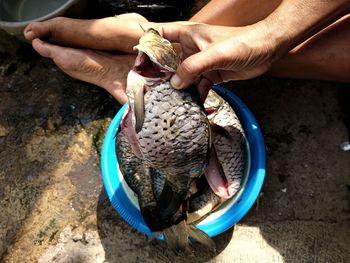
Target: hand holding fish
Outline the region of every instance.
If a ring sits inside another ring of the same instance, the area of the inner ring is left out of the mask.
[[[207,86],[231,80],[243,80],[256,77],[268,71],[273,64],[284,56],[291,50],[311,36],[349,12],[350,6],[349,2],[345,0],[328,1],[314,0],[309,3],[299,0],[287,0],[281,2],[266,18],[254,23],[235,27],[231,24],[223,22],[221,13],[232,16],[230,12],[219,7],[219,11],[213,10],[217,17],[212,22],[221,24],[221,26],[191,23],[187,25],[173,23],[163,25],[162,30],[163,36],[171,41],[180,43],[184,53],[184,60],[171,80],[172,85],[176,88],[185,88],[201,74],[207,82]],[[202,18],[203,22],[210,21],[211,14],[206,17]],[[231,9],[235,6],[231,4]]]
[[[124,77],[130,69],[133,59],[124,57],[114,60],[107,57],[112,55],[100,52],[118,50],[130,53],[143,32],[139,26],[140,22],[145,29],[152,27],[163,33],[166,38],[178,41],[184,47],[186,60],[180,66],[172,81],[173,85],[181,88],[185,87],[201,74],[198,84],[204,98],[211,85],[222,81],[251,78],[264,73],[280,77],[341,81],[350,82],[348,71],[343,68],[349,68],[350,53],[346,52],[350,38],[349,30],[350,20],[348,13],[350,8],[348,0],[334,0],[330,1],[314,0],[306,2],[302,0],[276,0],[226,1],[212,0],[193,17],[190,21],[206,24],[189,25],[184,22],[171,24],[151,23],[138,14],[128,14],[96,20],[80,20],[64,18],[57,18],[46,21],[31,23],[24,31],[25,38],[32,42],[34,49],[43,56],[51,58],[61,69],[71,76],[103,87],[115,97],[122,104],[126,102]],[[128,71],[120,67],[121,64],[129,65]],[[224,26],[221,28],[209,24]],[[47,42],[41,41],[44,37]],[[92,49],[87,52],[86,48]]]
[[[234,27],[212,26],[205,24],[194,24],[190,22],[187,24],[165,24],[162,28],[163,36],[173,42],[177,42],[181,44],[184,60],[180,65],[175,76],[171,80],[171,84],[176,88],[184,88],[194,82],[201,74],[206,82],[206,86],[200,85],[200,88],[209,88],[214,84],[225,82],[229,80],[236,80],[249,79],[260,75],[266,72],[272,63],[274,56],[274,50],[268,47],[273,46],[273,41],[263,34],[259,34],[263,29],[255,26],[251,28],[247,27]]]

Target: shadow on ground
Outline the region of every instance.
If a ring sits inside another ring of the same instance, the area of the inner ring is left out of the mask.
[[[348,262],[350,258],[350,227],[349,223],[350,215],[350,153],[341,150],[340,144],[349,140],[349,110],[350,94],[349,85],[314,81],[303,81],[263,78],[259,79],[232,84],[232,87],[251,109],[261,126],[267,147],[267,172],[259,209],[253,209],[240,224],[250,226],[256,226],[267,243],[274,248],[285,262]],[[266,255],[266,262],[273,262],[277,260]],[[265,254],[260,251],[261,257]]]
[[[193,244],[193,250],[194,254],[190,256],[182,254],[177,254],[173,252],[167,247],[166,242],[149,238],[128,225],[124,221],[115,210],[110,203],[105,191],[104,188],[101,192],[97,209],[97,225],[100,239],[106,253],[106,259],[110,262],[191,262],[204,262],[209,261],[214,258],[224,250],[232,238],[233,230],[230,230],[214,239],[217,246],[217,252],[211,252],[199,244]]]
[[[118,107],[116,102],[107,94],[99,89],[73,80],[66,76],[49,61],[39,57],[29,44],[24,44],[1,31],[0,36],[0,180],[0,259],[12,262],[36,262],[36,256],[44,251],[40,248],[53,242],[67,223],[73,224],[86,218],[88,209],[98,196],[101,182],[99,173],[97,149],[102,139],[105,126]]]

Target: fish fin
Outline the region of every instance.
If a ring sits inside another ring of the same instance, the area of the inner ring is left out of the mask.
[[[142,26],[140,22],[139,24],[140,28],[142,29],[145,34],[146,31]]]
[[[186,197],[186,193],[179,193],[174,191],[171,185],[167,179],[164,184],[164,186],[159,199],[158,206],[160,220],[168,218],[172,218],[173,216],[179,209]]]
[[[196,215],[195,212],[189,213],[187,220],[187,223],[193,224],[195,225],[201,222],[211,215],[214,212],[219,209],[224,205],[222,204],[226,204],[226,201],[222,202],[221,202],[213,206],[210,211],[209,211],[203,216]]]
[[[134,104],[135,124],[135,129],[136,133],[139,133],[141,131],[144,121],[144,116],[145,112],[144,105],[144,92],[145,88],[143,85],[142,88],[137,89],[134,94]]]
[[[163,234],[164,232],[165,239],[170,248],[175,252],[183,252],[186,254],[191,254],[193,253],[190,247],[188,226],[184,220],[181,221],[181,222],[166,229],[164,229]]]
[[[217,251],[216,250],[216,245],[214,241],[204,232],[193,225],[187,225],[184,220],[177,224],[163,230],[163,234],[168,245],[174,252],[182,252],[188,255],[194,254],[190,246],[189,237],[194,239],[208,248],[213,252]]]
[[[215,252],[216,250],[216,246],[214,241],[204,232],[198,228],[194,225],[190,224],[192,225],[187,225],[189,238],[190,237],[209,248],[211,251]]]
[[[141,213],[145,222],[152,232],[156,232],[160,230],[157,228],[156,209],[156,203],[153,204],[151,204],[144,206],[140,207]]]

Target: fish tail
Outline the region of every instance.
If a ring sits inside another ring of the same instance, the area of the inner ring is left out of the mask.
[[[190,237],[209,248],[211,251],[215,252],[216,250],[216,246],[214,241],[204,232],[198,228],[194,225],[190,224],[192,225],[187,225],[189,238]]]
[[[164,230],[163,231],[166,240],[169,246],[173,251],[178,252],[183,252],[186,254],[193,254],[193,253],[190,247],[190,238],[194,239],[207,247],[212,251],[216,252],[216,246],[214,242],[206,233],[199,229],[194,225],[188,225],[184,219],[183,221]]]
[[[163,231],[166,241],[171,249],[175,252],[183,252],[186,254],[192,254],[192,252],[189,245],[189,237],[188,228],[186,223],[184,220],[179,223],[168,228],[163,230]]]

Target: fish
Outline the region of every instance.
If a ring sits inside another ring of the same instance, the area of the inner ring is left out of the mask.
[[[241,122],[233,109],[228,102],[218,95],[214,90],[210,90],[204,104],[205,109],[208,115],[207,116],[213,132],[213,146],[214,155],[211,160],[213,165],[210,163],[205,175],[212,190],[219,196],[226,200],[236,195],[242,187],[242,180],[244,179],[246,158],[246,137]],[[213,160],[217,158],[217,163]],[[213,169],[217,172],[212,172]]]
[[[190,224],[194,225],[199,223],[207,217],[213,212],[220,208],[225,202],[217,195],[214,192],[210,187],[204,175],[198,180],[197,185],[197,191],[193,194],[191,196],[189,200],[189,206],[186,224]]]
[[[170,247],[177,251],[189,252],[189,238],[193,237],[214,250],[215,244],[206,234],[194,226],[186,223],[189,199],[197,180],[204,174],[209,162],[212,143],[212,136],[209,122],[198,94],[196,87],[190,87],[184,90],[177,90],[172,87],[169,80],[174,73],[181,60],[170,42],[162,37],[155,29],[150,28],[146,30],[135,49],[139,52],[134,67],[128,74],[127,85],[128,107],[122,119],[117,140],[117,149],[121,151],[127,141],[129,149],[140,162],[134,162],[135,166],[121,169],[123,174],[129,176],[128,170],[135,172],[140,179],[128,179],[132,189],[134,188],[139,200],[140,209],[146,223],[153,232],[162,231]],[[155,178],[163,175],[165,179],[161,186],[161,191],[157,191],[158,199],[155,194]],[[127,157],[126,153],[120,153],[119,158]],[[119,162],[123,165],[123,159]]]
[[[187,218],[187,224],[195,224],[200,222],[211,214],[219,209],[229,200],[238,194],[241,189],[247,174],[246,167],[246,156],[247,152],[246,145],[246,137],[241,123],[233,108],[220,96],[214,90],[210,90],[204,103],[204,107],[211,126],[213,141],[211,161],[205,175],[197,183],[198,191],[191,196],[189,203],[189,212]]]

